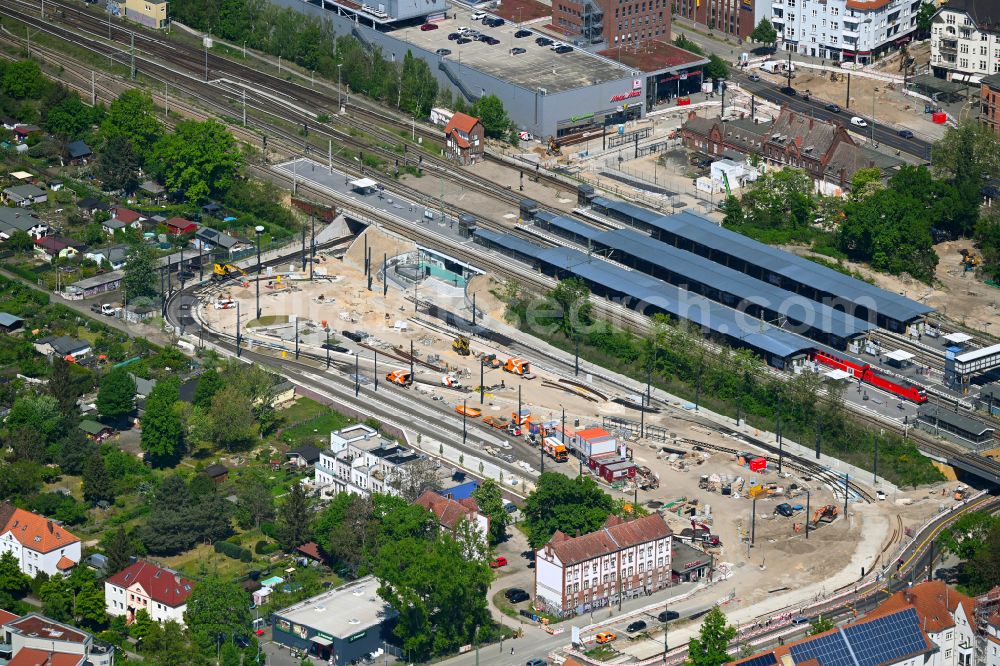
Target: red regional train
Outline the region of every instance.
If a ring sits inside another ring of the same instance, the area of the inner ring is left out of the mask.
[[[901,398],[920,404],[925,403],[927,398],[925,389],[902,380],[890,379],[881,375],[868,364],[852,359],[836,356],[823,350],[813,350],[811,357],[814,361],[830,367],[850,372],[854,378],[889,392]]]

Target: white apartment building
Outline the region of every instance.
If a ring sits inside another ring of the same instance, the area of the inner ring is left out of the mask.
[[[324,498],[343,492],[365,496],[375,493],[399,495],[393,484],[400,474],[406,474],[405,465],[421,459],[420,455],[389,440],[384,440],[377,431],[363,424],[358,424],[331,433],[329,449],[320,453],[320,457],[314,468],[314,482]]]
[[[1000,613],[994,613],[989,619],[987,623],[985,639],[985,666],[1000,666]]]
[[[50,576],[62,573],[67,573],[81,560],[81,543],[79,539],[60,525],[40,515],[15,507],[3,501],[0,505],[0,553],[11,552],[18,561],[22,572],[33,577],[39,572],[44,572]]]
[[[105,597],[107,614],[114,616],[125,616],[127,624],[133,622],[138,611],[144,609],[155,622],[175,621],[183,626],[187,600],[193,590],[193,583],[174,572],[140,560],[132,564],[109,578],[105,582]]]
[[[838,61],[845,60],[868,64],[886,52],[907,43],[916,29],[916,17],[923,0],[771,0],[771,19],[778,33],[779,42],[784,50],[810,56]]]
[[[12,666],[114,666],[114,647],[94,639],[91,634],[75,627],[58,622],[36,613],[31,613],[22,617],[17,617],[0,610],[0,643],[3,649],[2,663],[8,663]]]
[[[601,529],[589,534],[573,537],[557,531],[548,544],[536,551],[535,584],[535,607],[560,615],[583,612],[615,603],[620,595],[628,598],[651,593],[670,585],[672,581],[671,553],[672,549],[672,531],[660,515],[655,513],[629,522],[612,515]]]
[[[938,579],[921,583],[895,594],[880,605],[868,616],[879,616],[914,607],[920,620],[921,627],[928,637],[939,649],[932,657],[932,666],[977,666],[975,654],[977,635],[974,612],[976,600],[955,590]]]
[[[995,3],[987,3],[982,0],[951,0],[939,8],[933,19],[931,34],[931,67],[935,76],[964,82],[979,83],[983,77],[1000,72],[1000,16]]]

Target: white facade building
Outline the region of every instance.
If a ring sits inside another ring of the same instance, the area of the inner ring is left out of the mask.
[[[125,616],[128,624],[134,621],[136,613],[140,610],[146,610],[152,620],[158,622],[175,621],[183,626],[187,600],[193,590],[193,583],[174,572],[140,560],[107,579],[105,583],[105,597],[107,614],[114,616]]]
[[[985,666],[1000,666],[1000,613],[995,613],[989,619],[986,627],[985,644]]]
[[[952,0],[942,6],[934,16],[931,34],[931,67],[936,76],[958,81],[977,83],[984,77],[1000,72],[1000,15],[993,6],[971,0]]]
[[[322,496],[327,497],[343,492],[365,496],[375,493],[394,495],[400,494],[392,482],[401,474],[405,474],[405,465],[422,458],[418,454],[391,441],[383,440],[377,431],[363,424],[359,424],[330,433],[330,449],[320,452],[320,457],[314,468],[314,481]]]
[[[114,647],[94,639],[91,634],[75,627],[58,622],[33,612],[20,618],[0,610],[0,619],[3,623],[0,629],[0,642],[9,648],[10,666],[114,666]]]
[[[81,560],[81,544],[79,539],[60,525],[37,514],[14,507],[7,503],[0,503],[0,553],[11,552],[18,561],[22,572],[33,577],[39,572],[44,572],[50,576],[62,573],[67,573]]]
[[[653,514],[629,521],[613,516],[597,531],[573,538],[557,531],[548,544],[536,552],[535,583],[535,606],[560,615],[572,612],[582,612],[614,603],[620,594],[627,598],[647,594],[671,585],[672,580],[671,557],[673,533],[660,514]]]
[[[773,0],[771,4],[771,19],[778,33],[779,42],[784,50],[810,56],[838,61],[856,61],[863,64],[868,64],[885,52],[898,47],[907,42],[917,27],[916,17],[923,0]]]

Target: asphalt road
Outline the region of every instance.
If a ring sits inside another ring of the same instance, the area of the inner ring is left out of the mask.
[[[876,122],[873,124],[870,116],[856,110],[842,109],[838,114],[825,108],[829,101],[805,100],[801,95],[802,91],[797,91],[800,95],[790,96],[779,91],[784,86],[772,83],[765,80],[751,81],[746,71],[733,75],[741,88],[753,94],[780,105],[786,105],[791,109],[819,119],[839,123],[865,141],[870,141],[872,137],[880,146],[894,148],[926,160],[930,160],[930,144],[916,137],[908,139],[899,136],[896,129]],[[860,116],[870,125],[864,128],[852,126],[849,122],[853,116]],[[791,86],[795,88],[794,78]]]

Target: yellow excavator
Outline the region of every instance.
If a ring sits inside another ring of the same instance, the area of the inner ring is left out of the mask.
[[[461,356],[470,356],[470,342],[468,338],[460,335],[453,339],[452,349]]]
[[[246,272],[232,264],[226,263],[225,264],[215,263],[213,267],[213,279],[220,280],[238,276],[246,277]]]
[[[979,257],[967,249],[960,249],[959,251],[962,257],[961,264],[966,272],[973,270],[979,265],[980,261]]]

